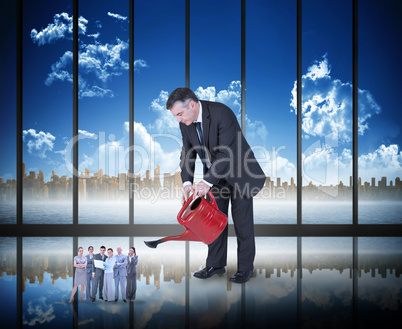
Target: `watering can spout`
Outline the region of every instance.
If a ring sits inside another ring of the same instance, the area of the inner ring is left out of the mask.
[[[150,241],[144,241],[145,244],[150,248],[156,248],[158,244],[163,242],[162,239],[158,239],[160,240]]]
[[[211,203],[202,197],[194,199],[194,193],[183,206],[177,217],[178,222],[187,229],[182,234],[178,235],[165,237],[161,239],[153,241],[143,241],[149,248],[156,248],[158,244],[169,241],[201,241],[207,244],[212,243],[220,235],[227,225],[227,216],[221,212],[220,212],[212,194],[209,190],[208,194],[211,199]]]
[[[158,244],[169,241],[201,241],[201,239],[195,235],[190,231],[187,228],[186,231],[179,235],[171,236],[166,237],[158,240],[152,241],[144,241],[144,242],[148,247],[152,248],[156,248]]]

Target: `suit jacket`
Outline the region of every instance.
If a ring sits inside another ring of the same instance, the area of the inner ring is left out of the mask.
[[[136,255],[133,256],[133,260],[131,263],[129,259],[130,257],[128,254],[127,259],[127,275],[132,275],[136,274],[137,270],[136,271],[136,266],[138,263],[138,256]]]
[[[232,110],[222,103],[206,101],[201,101],[202,105],[202,116],[203,136],[206,152],[208,152],[211,162],[211,166],[203,177],[208,182],[215,185],[221,185],[220,182],[228,182],[240,196],[252,197],[256,195],[264,185],[266,177],[242,133],[236,117]],[[183,140],[183,146],[180,160],[181,175],[182,181],[189,181],[193,183],[194,178],[195,162],[197,153],[202,159],[202,152],[196,128],[194,124],[187,126],[183,123],[179,123]]]
[[[127,256],[123,254],[119,255],[118,254],[114,256],[115,258],[115,262],[120,263],[113,266],[113,273],[115,277],[120,275],[121,276],[127,276],[127,272],[126,267],[127,267],[127,263],[122,263],[125,261],[127,262]]]
[[[92,273],[95,273],[95,276],[102,276],[104,274],[104,270],[97,268],[95,268],[95,265],[93,261],[92,264]],[[94,255],[94,260],[102,260],[102,255],[99,253]],[[103,261],[104,261],[108,258],[107,257],[104,253],[104,257]]]
[[[90,273],[92,274],[93,261],[95,258],[95,254],[94,257],[91,259],[89,254],[85,256],[87,260],[86,273]]]

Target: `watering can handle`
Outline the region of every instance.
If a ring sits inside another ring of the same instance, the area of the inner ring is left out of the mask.
[[[179,221],[180,224],[181,222],[181,221],[183,213],[187,208],[191,202],[194,198],[194,194],[192,194],[188,199],[178,214],[177,217]],[[209,197],[210,195],[212,205],[217,209],[218,209],[218,207],[216,203],[215,199],[213,195],[209,190],[208,193]]]

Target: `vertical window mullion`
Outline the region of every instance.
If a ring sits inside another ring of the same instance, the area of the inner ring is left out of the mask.
[[[353,67],[353,91],[352,89],[353,104],[353,166],[353,225],[355,228],[358,223],[358,0],[353,0]]]
[[[301,83],[302,77],[302,0],[297,0],[297,224],[298,226],[302,224],[302,81]]]
[[[74,140],[73,147],[73,225],[78,225],[78,186],[79,182],[78,169],[78,86],[78,63],[79,59],[78,52],[78,0],[73,0],[73,142]]]

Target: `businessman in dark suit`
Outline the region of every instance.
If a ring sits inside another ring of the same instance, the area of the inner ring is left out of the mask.
[[[180,164],[183,187],[182,204],[188,199],[190,191],[199,196],[204,196],[211,189],[220,211],[228,215],[228,207],[230,199],[234,225],[237,238],[237,272],[229,280],[236,283],[242,283],[247,281],[254,275],[253,266],[255,255],[255,245],[253,211],[253,198],[261,189],[265,182],[265,175],[243,135],[235,115],[231,109],[225,105],[217,102],[200,101],[190,88],[176,88],[169,97],[166,106],[176,118],[180,126],[183,142]],[[195,273],[195,277],[205,279],[217,274],[225,273],[225,267],[227,263],[227,246],[228,226],[219,237],[208,246],[208,254],[205,268]],[[193,188],[196,154],[200,157],[204,167],[203,179]]]
[[[102,268],[96,268],[95,266],[95,262],[93,262],[92,265],[92,275],[93,279],[92,290],[92,302],[94,302],[96,298],[96,294],[99,286],[99,299],[103,300],[103,289],[104,273],[104,269]],[[100,253],[94,255],[94,260],[100,260],[104,262],[105,261],[107,257],[105,254],[105,250],[106,250],[105,246],[101,246],[100,249]]]

